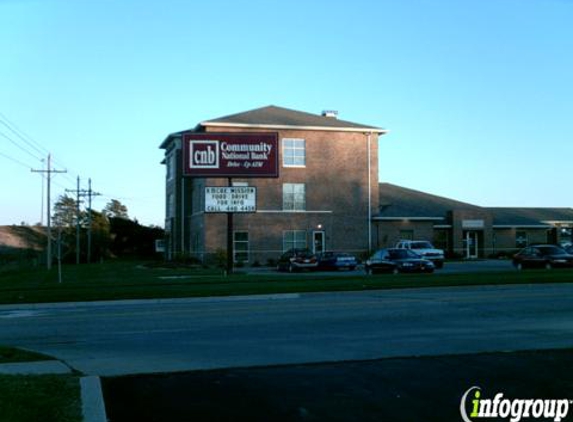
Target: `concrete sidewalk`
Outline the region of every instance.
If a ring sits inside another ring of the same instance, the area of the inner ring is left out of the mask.
[[[49,360],[45,361],[23,362],[0,364],[0,374],[5,375],[36,375],[59,374],[68,374],[72,372],[71,368],[60,361],[56,360]]]

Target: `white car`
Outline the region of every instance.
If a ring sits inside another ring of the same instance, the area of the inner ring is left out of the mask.
[[[444,251],[440,249],[436,249],[430,242],[421,240],[401,240],[396,244],[395,248],[402,249],[406,249],[411,250],[425,259],[429,260],[433,262],[436,268],[442,268],[444,264]]]

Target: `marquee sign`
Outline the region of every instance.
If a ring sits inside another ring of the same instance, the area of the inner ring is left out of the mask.
[[[190,133],[183,135],[184,175],[198,177],[236,177],[245,178],[278,177],[278,138],[276,133],[268,132],[250,132],[248,133]]]
[[[256,187],[205,187],[205,212],[211,213],[216,212],[223,212],[227,213],[232,212],[245,213],[252,212],[256,212]]]

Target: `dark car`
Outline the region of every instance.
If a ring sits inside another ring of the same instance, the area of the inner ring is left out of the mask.
[[[526,268],[543,268],[550,269],[556,267],[573,267],[573,255],[568,253],[563,248],[553,245],[536,245],[525,248],[513,256],[513,265],[519,270]]]
[[[569,246],[565,248],[566,252],[569,254],[573,255],[573,245],[569,245]]]
[[[385,272],[394,273],[402,272],[406,273],[421,272],[426,272],[430,273],[434,271],[435,265],[430,261],[422,258],[417,254],[408,249],[403,249],[392,248],[388,249],[382,249],[373,254],[365,263],[366,273],[373,274]]]
[[[307,249],[290,249],[279,258],[277,265],[277,270],[292,272],[299,271],[304,269],[313,270],[317,268],[318,264],[317,256]]]
[[[318,268],[322,270],[343,270],[341,269],[354,270],[359,263],[357,258],[351,254],[338,252],[325,252],[318,255]]]

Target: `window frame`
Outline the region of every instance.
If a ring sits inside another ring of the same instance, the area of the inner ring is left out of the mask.
[[[307,234],[306,230],[284,230],[282,238],[283,248],[283,253],[285,253],[291,249],[308,249],[308,243]],[[292,235],[292,240],[287,239],[287,235]],[[297,235],[299,235],[300,239],[297,239]]]
[[[306,168],[306,140],[303,138],[282,138],[282,161],[283,167],[288,168]],[[295,151],[302,151],[303,151],[302,159],[303,163],[294,163],[296,157]],[[298,147],[294,145],[290,146],[287,146],[287,142],[302,143],[302,147]],[[286,160],[288,159],[292,159],[293,163],[287,163]],[[292,150],[292,153],[287,152]]]
[[[302,212],[306,211],[306,183],[283,183],[282,198],[282,211],[298,212]],[[302,200],[297,200],[297,195],[302,195]],[[297,188],[302,188],[302,192],[298,191],[297,193]]]
[[[248,230],[237,230],[233,232],[233,263],[248,263],[250,260],[250,238]],[[237,240],[237,234],[246,234],[246,240]],[[238,244],[245,245],[246,243],[246,250],[238,250],[237,247]],[[238,254],[246,254],[246,259],[238,260]]]

